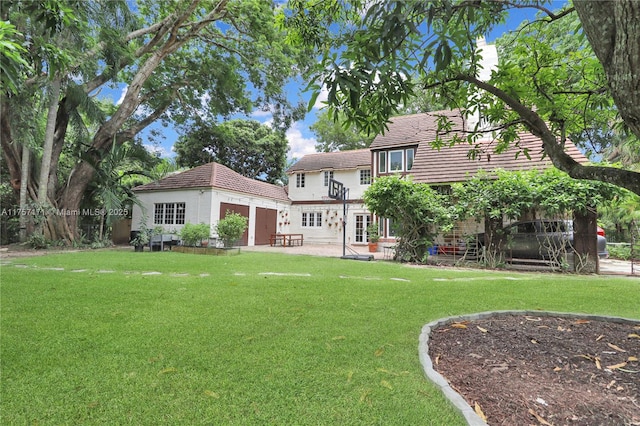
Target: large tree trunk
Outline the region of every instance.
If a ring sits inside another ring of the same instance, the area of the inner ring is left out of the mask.
[[[574,6],[580,18],[585,33],[597,57],[603,66],[610,86],[613,98],[622,118],[636,136],[640,139],[640,0],[574,0]]]
[[[54,135],[56,128],[57,109],[58,107],[61,88],[61,82],[60,78],[54,78],[50,87],[50,96],[44,140],[40,174],[38,185],[38,194],[37,199],[38,203],[43,204],[47,202],[47,196],[52,155],[54,140]]]
[[[19,190],[19,208],[21,213],[19,219],[19,242],[25,242],[27,238],[27,229],[29,217],[24,213],[27,211],[28,187],[30,168],[29,166],[30,162],[30,151],[28,145],[24,142],[22,150],[20,189]]]

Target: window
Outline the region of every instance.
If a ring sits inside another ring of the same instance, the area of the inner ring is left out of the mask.
[[[389,171],[391,172],[402,171],[404,170],[403,163],[403,158],[404,152],[402,151],[391,151],[389,154]]]
[[[406,171],[411,170],[413,165],[415,153],[415,149],[411,148],[406,150]]]
[[[333,176],[334,172],[332,171],[325,171],[324,174],[324,186],[327,187],[329,186],[329,183],[332,178],[333,180]]]
[[[166,224],[170,225],[177,224],[185,224],[185,203],[156,203],[154,206],[154,224],[161,225]]]
[[[365,170],[360,170],[360,185],[370,185],[371,183],[371,172],[370,168]]]
[[[387,219],[387,236],[390,237],[395,237],[396,235],[396,226],[393,221],[392,219]]]
[[[359,243],[363,243],[368,241],[368,236],[366,232],[366,229],[370,222],[370,215],[355,215],[355,242]]]
[[[299,188],[304,188],[305,186],[305,173],[297,173],[296,176],[296,187]]]
[[[386,152],[379,152],[378,159],[378,169],[379,173],[386,173]]]
[[[318,212],[303,212],[302,214],[302,218],[301,227],[322,227],[322,213]]]
[[[406,149],[401,149],[385,152],[378,152],[378,174],[386,173],[401,172],[412,170],[415,158],[415,148],[408,148]]]

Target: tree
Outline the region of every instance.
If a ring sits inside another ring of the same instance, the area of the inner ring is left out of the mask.
[[[273,183],[277,181],[283,173],[286,163],[286,154],[288,150],[288,143],[284,132],[262,124],[254,120],[231,120],[218,124],[211,124],[201,123],[198,127],[192,128],[187,134],[180,137],[174,148],[178,155],[176,160],[178,165],[184,167],[194,167],[214,161],[226,166],[246,177],[265,180]]]
[[[401,261],[416,262],[423,262],[427,253],[428,248],[433,245],[436,236],[441,232],[451,228],[454,218],[453,210],[449,206],[448,199],[434,190],[427,184],[414,183],[410,180],[396,176],[384,176],[376,179],[363,195],[364,202],[369,210],[380,217],[391,219],[396,231],[396,235],[398,239],[396,255]]]
[[[35,37],[31,23],[46,21],[64,7],[85,18],[86,25],[79,29],[81,42],[73,48],[80,51],[57,77],[66,82],[57,106],[47,194],[48,202],[60,211],[77,211],[100,164],[114,142],[118,145],[133,139],[152,123],[159,121],[187,125],[195,116],[204,121],[214,122],[224,116],[240,112],[250,113],[255,107],[274,111],[274,128],[283,129],[302,111],[289,104],[283,91],[286,81],[304,67],[310,55],[299,55],[301,49],[288,45],[282,21],[283,11],[277,5],[257,0],[193,0],[186,2],[161,2],[141,0],[135,5],[135,16],[129,8],[133,3],[126,1],[91,2],[67,0],[41,0],[33,2],[10,2],[2,11],[26,39],[38,41],[32,44],[33,55],[28,56],[30,73],[20,81],[21,91],[31,93],[34,100],[44,88],[41,56],[34,53],[45,46],[66,58],[71,50],[57,49],[47,34]],[[90,106],[89,99],[108,87],[127,88],[121,102],[92,130],[89,144],[73,145],[69,124]],[[18,98],[1,94],[0,141],[12,179],[19,181],[22,155],[17,148],[18,127],[36,118],[18,114]],[[77,238],[78,215],[55,215],[48,217],[52,238]],[[63,152],[74,155],[71,168],[62,173]],[[30,193],[37,193],[38,185],[32,181]],[[63,28],[67,23],[58,22]]]
[[[328,111],[324,110],[318,114],[316,122],[311,125],[310,128],[316,136],[317,141],[315,148],[317,152],[327,152],[353,150],[365,148],[369,147],[373,139],[373,136],[368,136],[359,131],[353,126],[345,126],[344,120],[330,118]]]
[[[498,142],[497,151],[517,143],[519,131],[530,132],[542,140],[543,149],[554,165],[574,178],[607,181],[640,194],[640,174],[630,170],[600,165],[580,165],[562,150],[569,130],[576,130],[578,122],[593,118],[592,110],[612,111],[613,100],[625,124],[640,137],[639,120],[633,112],[639,109],[640,102],[622,103],[620,91],[637,93],[638,76],[634,74],[638,64],[631,59],[623,60],[625,56],[640,57],[640,41],[634,28],[639,23],[640,4],[632,0],[604,1],[601,11],[599,2],[577,1],[576,6],[583,27],[596,52],[595,58],[590,52],[590,44],[580,43],[581,31],[579,27],[566,37],[575,37],[579,47],[575,54],[546,56],[554,49],[546,40],[527,45],[528,34],[514,38],[520,53],[516,58],[505,58],[487,81],[478,77],[482,53],[475,41],[503,22],[509,8],[533,8],[542,12],[538,20],[551,29],[577,13],[570,4],[556,13],[544,7],[545,1],[514,2],[505,0],[487,2],[442,0],[427,2],[381,1],[308,2],[297,0],[290,3],[294,11],[289,24],[298,30],[301,37],[314,46],[321,57],[309,87],[317,93],[323,85],[328,91],[328,102],[331,108],[345,115],[348,121],[369,132],[376,133],[384,130],[386,122],[421,89],[433,90],[448,108],[460,108],[468,115],[480,112],[491,120]],[[596,24],[608,23],[606,45],[619,58],[615,68],[607,63],[592,39],[602,36]],[[456,140],[473,143],[482,133],[476,128]],[[606,18],[605,5],[615,3],[615,18]],[[447,123],[441,122],[441,130],[446,131]],[[577,64],[579,72],[570,71]]]

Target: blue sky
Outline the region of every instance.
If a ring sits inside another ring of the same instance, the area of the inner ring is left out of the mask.
[[[287,132],[289,147],[288,158],[300,158],[304,155],[314,153],[316,140],[310,126],[315,122],[321,102],[327,98],[321,93],[312,111],[308,112],[304,120],[295,122]],[[157,123],[152,125],[140,134],[144,144],[150,150],[158,151],[162,157],[175,157],[172,148],[178,138],[178,134],[172,127],[166,128]],[[532,9],[518,9],[510,12],[510,17],[506,24],[497,28],[487,36],[487,42],[491,42],[504,33],[515,29],[524,19],[533,17],[535,14]],[[287,88],[292,102],[297,102],[301,98],[307,103],[311,95],[302,91],[306,85],[305,83],[290,83]],[[149,139],[149,134],[152,129],[160,131],[165,137],[159,145],[154,146]],[[254,119],[263,123],[268,123],[271,119],[270,113],[257,112],[245,118]],[[554,1],[550,9],[555,9],[561,7],[564,1]],[[124,88],[121,94],[114,92],[114,96],[124,97]],[[114,102],[120,100],[116,98]]]

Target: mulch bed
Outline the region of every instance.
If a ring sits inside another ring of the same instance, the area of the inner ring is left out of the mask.
[[[497,314],[483,319],[450,323],[433,329],[429,339],[429,353],[435,370],[447,379],[451,386],[491,425],[640,425],[640,323],[629,323],[548,316]]]

